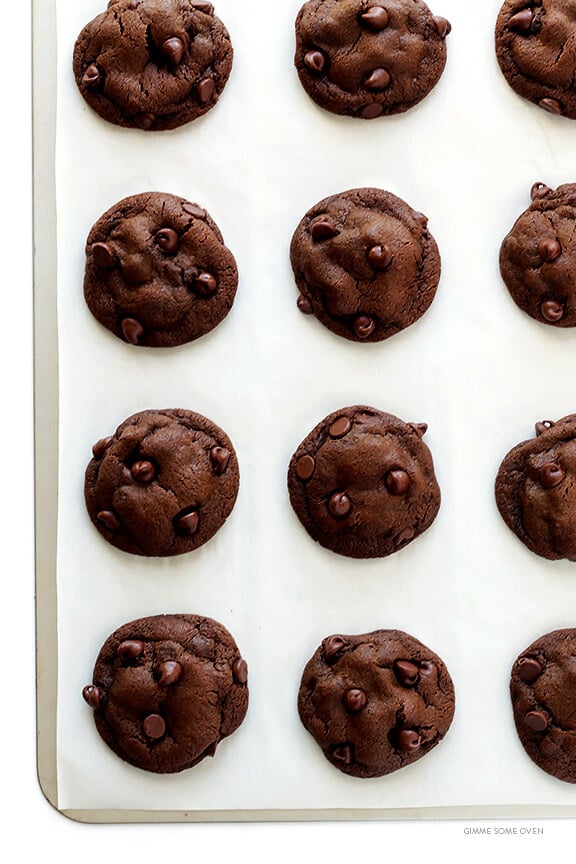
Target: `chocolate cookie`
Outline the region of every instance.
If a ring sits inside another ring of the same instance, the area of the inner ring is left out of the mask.
[[[532,204],[518,219],[502,244],[500,252],[500,268],[503,279],[512,297],[520,308],[538,321],[558,327],[576,327],[576,286],[574,280],[574,273],[576,266],[576,184],[565,184],[553,190],[541,183],[535,183],[531,190]]]
[[[509,84],[516,93],[551,113],[576,119],[576,85],[574,73],[576,66],[576,41],[574,37],[576,14],[573,0],[505,0],[498,16],[495,33],[497,58],[501,69]]]
[[[107,211],[92,228],[87,240],[84,294],[88,307],[97,320],[117,336],[134,345],[153,347],[177,346],[205,335],[224,319],[233,305],[238,282],[238,274],[234,257],[224,244],[218,227],[204,209],[177,196],[155,192],[149,192],[126,198]]]
[[[187,553],[200,547],[216,533],[232,511],[238,493],[239,479],[238,462],[230,439],[219,427],[201,415],[182,409],[144,411],[127,418],[113,435],[96,442],[85,476],[85,500],[91,520],[105,539],[120,549],[138,555],[163,557]]]
[[[331,331],[350,340],[368,342],[382,341],[410,325],[423,315],[434,299],[440,276],[440,260],[436,243],[427,228],[427,218],[390,193],[378,189],[367,188],[352,190],[328,197],[309,210],[299,224],[291,242],[291,262],[300,294],[298,305],[302,312],[314,315]]]
[[[213,756],[220,741],[234,732],[244,720],[248,705],[247,664],[241,657],[233,637],[223,626],[214,620],[196,615],[177,614],[155,616],[134,621],[119,628],[104,643],[96,660],[92,684],[83,688],[83,697],[93,710],[97,729],[106,744],[122,759],[139,768],[156,773],[175,773],[194,766],[208,756]]]
[[[288,488],[292,505],[298,517],[312,538],[336,553],[355,558],[383,557],[398,551],[425,531],[434,521],[440,505],[440,490],[436,481],[431,453],[422,440],[427,424],[407,424],[394,416],[370,407],[354,406],[332,413],[313,429],[292,457],[288,472]]]
[[[536,424],[536,438],[519,444],[508,453],[500,466],[496,481],[495,490],[497,506],[506,524],[531,551],[547,559],[563,559],[576,560],[576,415],[570,415],[556,422],[544,421]]]
[[[221,21],[215,16],[212,4],[203,0],[110,0],[107,9],[83,28],[75,44],[73,63],[74,75],[82,96],[102,118],[119,126],[151,130],[168,130],[190,122],[214,107],[225,86],[231,71],[233,55],[229,34]]]
[[[376,4],[366,0],[310,0],[301,8],[296,21],[296,48],[295,63],[301,83],[308,94],[319,106],[333,113],[368,119],[404,112],[420,102],[433,88],[441,77],[446,61],[446,37],[452,28],[446,19],[434,16],[422,0],[384,0]]]
[[[347,774],[363,778],[383,776],[411,764],[424,756],[443,739],[450,726],[454,715],[455,697],[452,681],[442,660],[419,641],[404,632],[393,630],[379,630],[363,635],[333,635],[324,640],[304,669],[299,692],[298,709],[303,724],[320,746],[326,758],[337,768]]]
[[[512,669],[510,687],[515,724],[521,742],[528,755],[541,769],[563,781],[576,783],[576,629],[563,629],[546,634],[529,646],[517,659]]]

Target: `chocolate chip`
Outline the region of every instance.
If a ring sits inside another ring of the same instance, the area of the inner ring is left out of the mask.
[[[349,744],[340,744],[332,748],[331,753],[332,759],[337,762],[348,765],[353,762],[353,747]]]
[[[341,232],[327,219],[323,219],[323,220],[316,222],[312,225],[310,230],[313,241],[318,242],[324,240],[330,239],[336,236]]]
[[[538,731],[539,732],[544,731],[548,728],[549,724],[548,718],[544,713],[537,711],[531,711],[526,714],[524,719],[527,726],[534,731]]]
[[[357,688],[349,688],[344,695],[343,700],[348,710],[352,712],[360,712],[366,707],[368,700],[367,695],[364,690]]]
[[[315,459],[309,455],[303,455],[298,461],[296,465],[296,473],[299,479],[303,481],[307,481],[313,476],[316,466]]]
[[[409,423],[408,425],[415,431],[418,436],[422,438],[426,433],[428,428],[428,424],[424,423]]]
[[[535,424],[536,435],[539,436],[550,430],[555,424],[554,421],[544,420]]]
[[[100,690],[95,685],[89,685],[84,687],[82,691],[82,695],[84,699],[87,703],[93,710],[97,710],[100,704],[101,698]]]
[[[366,339],[374,332],[376,325],[374,319],[368,316],[362,315],[356,318],[354,322],[354,331],[359,339]]]
[[[183,670],[181,664],[176,661],[165,661],[157,666],[157,672],[159,676],[158,683],[161,688],[166,688],[176,683],[181,679]]]
[[[384,245],[375,245],[369,249],[367,256],[368,262],[373,269],[377,271],[383,271],[388,268],[392,260],[392,253],[388,246]]]
[[[562,247],[556,238],[547,238],[540,241],[538,248],[539,255],[544,262],[550,262],[556,260],[562,253]]]
[[[92,451],[94,458],[98,459],[102,458],[105,452],[113,440],[112,436],[100,439],[93,447]]]
[[[102,523],[106,528],[112,531],[118,530],[121,524],[118,518],[114,512],[110,511],[100,511],[97,515],[98,521]]]
[[[410,478],[407,472],[402,469],[393,469],[386,474],[384,482],[389,493],[395,496],[402,496],[407,492],[410,486]]]
[[[210,457],[213,467],[217,474],[222,474],[227,468],[231,454],[229,450],[225,448],[216,446],[212,448],[210,452]]]
[[[313,308],[311,303],[309,299],[303,295],[299,295],[297,302],[298,309],[304,314],[309,315],[313,314]]]
[[[394,542],[397,547],[401,546],[413,539],[415,532],[413,527],[407,526],[395,537]]]
[[[396,660],[393,665],[393,671],[396,678],[401,685],[407,687],[413,687],[418,682],[419,674],[419,669],[416,665],[409,661],[403,660]]]
[[[333,635],[324,641],[323,646],[323,654],[325,662],[329,663],[336,660],[338,656],[348,648],[348,643],[339,635]]]
[[[113,248],[108,243],[98,242],[92,245],[91,250],[92,261],[99,267],[105,269],[111,269],[117,264],[117,258]]]
[[[517,666],[520,677],[525,683],[533,683],[543,673],[543,667],[538,661],[533,658],[524,657],[519,660]]]
[[[148,130],[152,128],[156,122],[156,117],[153,113],[149,112],[141,112],[134,115],[133,120],[137,127],[144,130]]]
[[[375,32],[379,32],[385,29],[389,23],[389,16],[387,11],[383,7],[377,6],[372,6],[360,16],[361,22]]]
[[[197,204],[190,202],[184,202],[182,205],[182,209],[187,213],[195,218],[206,219],[206,211]]]
[[[91,89],[96,89],[100,84],[102,76],[100,71],[95,64],[91,64],[86,69],[81,82],[87,87]]]
[[[438,670],[437,665],[430,661],[426,661],[421,664],[419,671],[420,676],[427,679],[435,685],[437,681],[438,677]]]
[[[193,510],[194,511],[187,511],[174,518],[174,526],[176,533],[185,536],[192,536],[197,531],[199,523],[199,515],[197,511]]]
[[[120,659],[124,662],[129,662],[138,659],[143,653],[145,649],[145,643],[139,640],[127,640],[118,645],[117,653]]]
[[[540,182],[535,182],[531,188],[530,197],[531,195],[531,200],[535,201],[534,200],[546,197],[552,190],[547,185]]]
[[[147,737],[152,740],[159,740],[164,736],[166,729],[166,725],[164,720],[159,714],[149,714],[144,720],[142,726],[144,732]]]
[[[382,115],[383,111],[383,107],[380,103],[374,102],[376,103],[371,103],[364,107],[360,113],[364,119],[374,119]]]
[[[389,72],[383,68],[378,68],[373,70],[369,77],[364,82],[365,87],[372,90],[384,90],[389,86],[391,79]]]
[[[248,677],[248,667],[246,662],[243,658],[239,658],[233,663],[232,668],[232,673],[235,681],[239,684],[243,685],[247,683]]]
[[[140,322],[133,318],[124,318],[121,323],[121,327],[123,335],[126,341],[134,345],[138,345],[141,337],[144,333],[144,329]]]
[[[552,114],[557,115],[563,115],[563,109],[561,103],[557,100],[553,98],[543,98],[538,103],[540,107]]]
[[[429,220],[427,216],[421,212],[415,211],[414,215],[417,222],[423,229],[427,228]]]
[[[208,103],[212,98],[216,89],[214,80],[210,78],[206,78],[201,80],[196,87],[196,94],[201,103],[204,104]]]
[[[564,315],[564,305],[553,299],[542,301],[540,309],[542,316],[549,322],[554,323],[561,320]]]
[[[131,465],[131,473],[135,480],[140,483],[149,483],[155,478],[156,474],[155,467],[150,461],[144,460],[139,460]]]
[[[452,30],[452,26],[448,20],[440,16],[435,16],[434,21],[437,31],[441,38],[445,38]]]
[[[330,426],[328,432],[331,438],[338,439],[343,437],[351,430],[352,426],[351,422],[348,417],[342,416],[335,419]]]
[[[171,37],[163,42],[160,48],[161,55],[166,58],[169,64],[174,68],[178,67],[182,60],[185,50],[185,46],[181,39],[177,37]]]
[[[311,73],[321,74],[324,70],[327,64],[327,59],[328,59],[324,53],[318,50],[311,50],[306,53],[304,57],[304,63]]]
[[[417,751],[420,747],[421,741],[421,737],[416,731],[404,729],[398,733],[398,745],[400,750],[407,753]]]
[[[345,518],[350,512],[352,508],[352,504],[348,496],[343,492],[336,492],[331,495],[328,504],[329,512],[336,518]]]
[[[210,273],[206,272],[202,272],[195,278],[193,287],[196,292],[205,297],[213,295],[217,288],[217,279]]]
[[[533,18],[533,13],[532,9],[528,8],[520,11],[513,15],[509,20],[508,27],[518,33],[528,33],[531,29]]]
[[[558,464],[553,462],[549,462],[540,467],[539,472],[540,484],[546,489],[550,489],[559,485],[564,480],[564,472]]]
[[[214,15],[214,8],[213,4],[204,0],[195,0],[191,3],[192,7],[208,15]]]
[[[177,232],[170,228],[162,228],[155,234],[155,240],[158,246],[166,253],[175,253],[178,249],[179,242]]]

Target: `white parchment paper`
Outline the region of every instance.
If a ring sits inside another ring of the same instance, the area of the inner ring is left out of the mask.
[[[529,189],[536,180],[552,185],[575,180],[576,123],[547,114],[515,96],[497,69],[492,34],[501,0],[469,5],[457,0],[433,0],[432,9],[452,22],[446,71],[432,95],[409,113],[368,123],[331,115],[317,107],[302,90],[293,67],[293,24],[302,0],[253,4],[245,0],[217,0],[216,10],[231,32],[235,53],[233,73],[218,106],[203,118],[174,132],[152,134],[110,126],[88,108],[75,86],[70,63],[76,35],[105,6],[104,0],[59,0],[57,177],[60,386],[58,593],[59,640],[58,769],[60,807],[167,810],[390,808],[475,805],[575,805],[576,789],[547,775],[528,760],[515,734],[508,695],[509,670],[517,654],[542,633],[576,624],[576,565],[542,560],[525,549],[501,521],[492,496],[499,461],[512,445],[532,435],[534,422],[576,411],[573,364],[576,333],[541,326],[516,309],[498,275],[498,251],[502,238],[529,202]],[[154,776],[123,763],[101,742],[81,693],[102,643],[115,628],[133,618],[167,612],[192,612],[213,616],[231,630],[250,666],[250,706],[244,725],[219,747],[215,757],[180,775]],[[198,342],[170,350],[135,349],[112,336],[93,319],[83,301],[84,242],[91,226],[107,208],[125,196],[149,190],[167,191],[197,201],[211,212],[239,263],[240,285],[234,309],[216,330]],[[83,502],[83,476],[93,443],[138,409],[184,407],[204,414],[223,427],[235,443],[241,468],[241,491],[231,518],[213,540],[195,553],[170,560],[146,560],[122,553],[105,543],[89,521]],[[291,453],[315,424],[333,409],[357,403],[373,405],[410,421],[425,421],[444,500],[437,520],[427,533],[391,558],[361,562],[336,556],[312,542],[289,507],[285,475]],[[428,216],[442,255],[443,273],[436,300],[427,314],[413,327],[379,345],[357,345],[338,338],[298,311],[288,252],[291,235],[306,209],[330,193],[371,185],[388,189]],[[453,725],[444,741],[420,762],[385,778],[358,781],[333,769],[297,718],[296,699],[302,668],[324,636],[334,632],[361,633],[378,628],[405,629],[442,656],[453,677],[458,701]]]

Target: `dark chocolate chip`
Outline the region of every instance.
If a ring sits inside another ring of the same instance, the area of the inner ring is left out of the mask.
[[[185,50],[185,46],[181,39],[177,37],[171,37],[163,42],[160,48],[161,55],[166,58],[169,64],[174,68],[178,67],[182,60]]]
[[[432,683],[436,684],[438,677],[438,670],[437,665],[430,661],[427,661],[421,664],[419,671],[421,678],[425,678],[432,682]]]
[[[331,749],[331,756],[334,761],[349,765],[353,762],[353,747],[349,744],[340,744]]]
[[[118,530],[121,524],[118,518],[114,512],[110,511],[100,511],[97,515],[98,521],[104,525],[108,529],[112,531]]]
[[[364,82],[364,86],[369,89],[378,91],[386,89],[389,86],[391,79],[390,73],[384,68],[378,68],[373,70],[369,77]]]
[[[343,492],[336,492],[331,495],[328,504],[329,513],[336,518],[345,518],[350,512],[352,508],[352,504],[348,496]]]
[[[354,321],[354,330],[358,339],[366,339],[373,333],[376,327],[374,319],[368,316],[360,315]]]
[[[428,424],[424,423],[409,423],[408,425],[420,436],[418,437],[423,437],[426,433],[428,428]]]
[[[155,240],[158,246],[166,253],[174,253],[178,251],[179,242],[177,232],[170,228],[162,228],[155,234]]]
[[[525,34],[530,32],[533,19],[533,12],[531,8],[526,8],[513,15],[509,20],[508,27],[516,32]]]
[[[309,71],[316,74],[321,74],[324,70],[327,64],[327,58],[325,54],[318,50],[311,50],[306,53],[304,57],[304,63]]]
[[[187,213],[192,216],[196,218],[205,219],[206,215],[206,211],[197,204],[190,202],[183,202],[182,205],[182,209]]]
[[[556,300],[550,299],[542,302],[540,309],[542,316],[549,322],[554,323],[561,320],[564,315],[564,306]]]
[[[303,481],[307,481],[313,476],[316,466],[315,459],[309,455],[303,455],[298,461],[296,465],[296,473],[299,479]]]
[[[400,684],[406,687],[413,687],[418,682],[419,674],[419,668],[411,662],[406,660],[396,660],[393,665],[393,670],[396,678]]]
[[[375,245],[369,249],[367,256],[370,266],[377,271],[383,271],[388,268],[392,260],[392,253],[388,246],[384,245]]]
[[[383,106],[379,103],[375,102],[367,105],[360,112],[361,116],[365,119],[374,119],[382,115],[383,111]]]
[[[230,452],[228,449],[217,446],[211,449],[210,454],[210,458],[214,469],[218,474],[222,474],[227,468],[230,458]]]
[[[101,696],[99,688],[93,685],[89,685],[84,687],[82,691],[82,695],[84,699],[87,703],[93,710],[97,710],[100,704]]]
[[[313,314],[313,308],[311,303],[309,299],[300,293],[297,300],[297,306],[300,311],[304,314],[309,315]]]
[[[555,425],[554,421],[544,420],[535,424],[535,429],[537,437],[538,437],[551,429]]]
[[[206,272],[202,272],[194,279],[194,290],[201,295],[205,297],[213,295],[217,288],[217,279],[210,273]]]
[[[206,78],[201,80],[196,87],[196,94],[199,100],[203,104],[207,104],[212,98],[215,92],[216,88],[214,80],[210,78]]]
[[[155,478],[156,474],[155,467],[150,461],[144,460],[139,460],[131,465],[131,473],[135,480],[140,483],[149,483]]]
[[[111,436],[101,439],[93,446],[92,451],[94,458],[98,459],[102,458],[107,449],[110,445],[113,439]]]
[[[193,0],[192,4],[191,2],[192,7],[208,15],[214,15],[214,7],[212,3],[208,2],[208,0]]]
[[[555,261],[562,253],[562,247],[556,238],[547,238],[540,241],[538,248],[539,255],[544,262],[548,262]]]
[[[336,439],[344,437],[352,428],[352,424],[349,418],[345,416],[342,416],[335,419],[330,426],[328,432],[331,438]]]
[[[366,707],[368,700],[367,694],[363,689],[357,688],[349,688],[344,695],[344,703],[348,710],[352,712],[360,712]]]
[[[149,714],[144,720],[142,726],[144,732],[147,737],[152,740],[158,740],[162,738],[166,731],[166,725],[164,720],[159,714]]]
[[[156,122],[156,117],[153,113],[149,112],[141,112],[134,115],[133,120],[137,127],[144,130],[148,130],[152,128]]]
[[[549,724],[548,718],[543,712],[535,711],[531,711],[526,714],[524,719],[527,726],[534,731],[538,731],[539,732],[544,731],[548,728]]]
[[[96,89],[100,85],[101,79],[101,74],[99,68],[94,64],[92,64],[87,67],[82,79],[82,83],[87,87],[91,89]]]
[[[99,242],[92,244],[91,251],[92,261],[99,267],[106,269],[110,269],[116,266],[117,258],[113,248],[108,243]]]
[[[427,216],[420,212],[416,211],[414,215],[416,220],[420,226],[424,229],[426,229],[428,225],[429,220]]]
[[[539,101],[539,106],[550,113],[561,116],[563,113],[563,109],[561,103],[557,99],[551,98],[544,98]]]
[[[372,6],[360,16],[361,22],[375,32],[379,32],[385,29],[389,23],[389,16],[387,11],[383,7],[377,6]]]
[[[323,220],[316,222],[312,225],[310,230],[313,241],[317,242],[320,241],[330,239],[336,236],[341,232],[327,219],[323,219]]]
[[[384,482],[389,493],[395,496],[402,496],[407,492],[410,486],[410,478],[407,472],[402,469],[393,469],[386,474]]]
[[[557,463],[549,462],[540,467],[539,472],[540,484],[546,489],[550,489],[555,487],[562,483],[565,475],[563,470]]]
[[[199,523],[199,515],[197,511],[193,510],[194,511],[187,511],[174,518],[174,526],[177,533],[184,536],[192,536],[197,531]]]
[[[414,538],[415,532],[414,528],[410,526],[407,526],[395,537],[394,542],[397,547],[400,547]]]
[[[183,670],[181,664],[176,661],[165,661],[157,666],[157,672],[159,676],[158,683],[161,688],[166,688],[176,683],[181,679]]]
[[[542,665],[536,660],[534,658],[524,657],[519,660],[517,668],[521,679],[527,683],[532,683],[539,678],[543,671]]]
[[[348,644],[340,635],[333,635],[324,641],[323,646],[323,652],[324,660],[328,663],[336,660],[338,656],[348,648]]]
[[[547,185],[540,182],[535,182],[531,188],[530,197],[531,195],[531,200],[535,201],[534,200],[546,197],[552,190]]]
[[[420,747],[421,741],[421,737],[416,731],[404,729],[399,732],[398,737],[398,745],[400,750],[407,753],[417,751]]]
[[[122,320],[121,325],[122,332],[126,341],[134,345],[138,345],[141,338],[144,332],[144,329],[140,322],[133,318],[126,318]]]
[[[136,660],[141,656],[145,649],[145,643],[139,640],[127,640],[118,645],[117,653],[120,659],[124,662],[128,662]]]
[[[232,673],[235,681],[239,684],[243,685],[247,683],[248,677],[248,667],[246,662],[243,658],[239,658],[233,663],[232,668]]]
[[[435,16],[434,21],[437,31],[441,38],[445,38],[451,31],[452,27],[449,21],[441,16]]]

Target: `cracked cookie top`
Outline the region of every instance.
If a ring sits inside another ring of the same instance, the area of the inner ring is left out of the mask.
[[[375,342],[384,340],[412,324],[424,314],[434,299],[440,276],[441,265],[437,246],[427,227],[428,219],[391,193],[376,188],[360,188],[330,196],[312,207],[298,225],[291,242],[291,262],[300,295],[297,305],[303,313],[315,315],[329,330],[352,341]]]
[[[224,88],[232,68],[233,51],[228,32],[221,21],[215,16],[212,4],[203,0],[110,0],[107,10],[84,27],[76,41],[73,60],[73,71],[82,96],[103,119],[120,126],[154,131],[172,129],[192,121],[214,107]]]
[[[153,347],[172,347],[194,340],[211,331],[226,317],[234,302],[238,281],[235,258],[224,244],[222,236],[216,224],[202,207],[177,196],[150,191],[124,199],[104,213],[91,230],[87,239],[84,293],[88,307],[99,322],[121,339],[134,345]]]
[[[310,0],[301,8],[296,21],[296,46],[295,63],[301,83],[308,94],[318,105],[331,112],[367,119],[404,112],[418,103],[431,91],[441,77],[446,61],[446,37],[451,28],[447,20],[433,14],[423,0],[383,0],[375,3],[370,0]]]
[[[523,747],[532,760],[544,771],[565,782],[576,783],[576,629],[563,629],[546,634],[529,646],[516,660],[511,671],[510,691],[516,728]]]
[[[333,635],[325,638],[304,669],[299,690],[298,709],[302,723],[317,742],[332,765],[347,774],[362,778],[377,777],[389,774],[420,759],[439,743],[448,731],[454,715],[455,697],[452,681],[444,663],[436,654],[412,636],[397,630],[378,630],[364,635]]]
[[[498,16],[495,32],[496,55],[502,72],[512,89],[519,95],[553,114],[576,119],[576,7],[573,0],[505,0]]]
[[[426,531],[436,517],[440,504],[440,491],[435,476],[431,453],[422,440],[427,428],[426,424],[408,424],[394,416],[369,407],[354,406],[332,413],[316,426],[300,445],[291,459],[288,471],[288,486],[291,503],[298,517],[310,536],[324,547],[339,554],[355,558],[384,557],[397,551]]]
[[[220,741],[234,732],[244,720],[248,704],[247,667],[231,634],[218,622],[198,615],[176,614],[143,618],[124,625],[115,631],[102,646],[95,664],[92,683],[83,689],[83,698],[93,710],[97,730],[108,746],[122,759],[139,768],[156,773],[174,773],[192,767],[208,756],[213,756]]]
[[[232,443],[224,431],[202,415],[181,409],[141,411],[124,421],[113,435],[97,442],[93,448],[93,457],[87,466],[85,478],[85,500],[90,518],[102,536],[110,543],[126,552],[153,557],[173,556],[193,551],[211,539],[231,513],[238,493],[239,481],[238,463]]]

